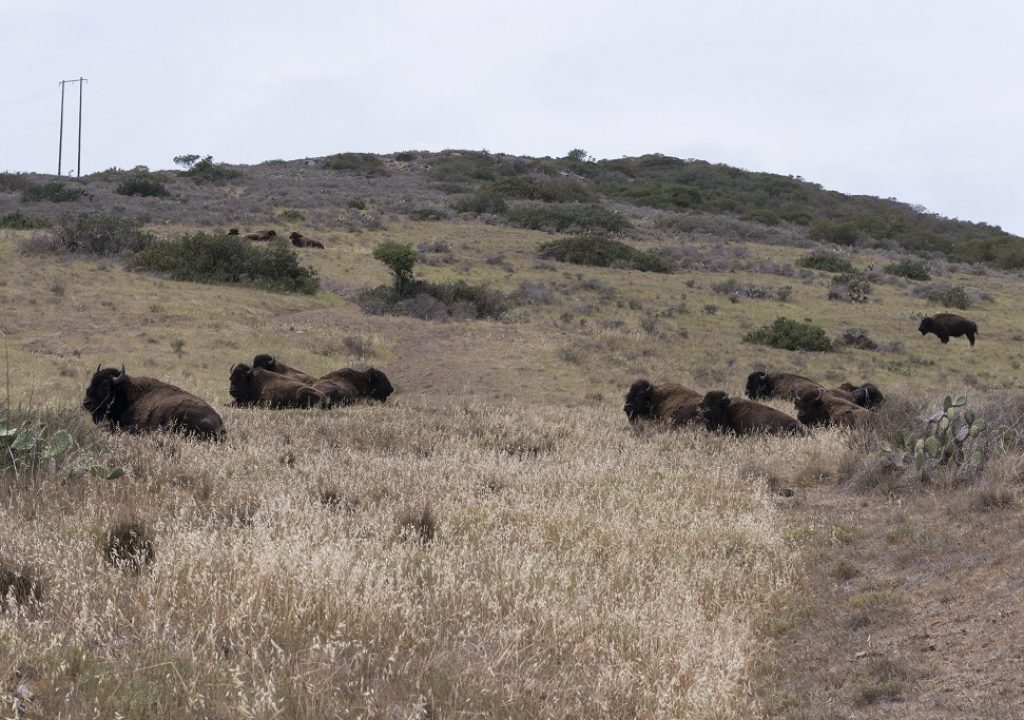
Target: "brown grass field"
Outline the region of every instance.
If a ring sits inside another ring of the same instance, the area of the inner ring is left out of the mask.
[[[970,474],[943,471],[924,484],[910,471],[882,476],[873,459],[881,432],[822,430],[807,438],[730,438],[692,429],[630,428],[622,411],[623,393],[637,376],[741,395],[747,373],[760,366],[796,371],[830,384],[872,380],[891,398],[878,419],[887,429],[936,410],[945,394],[967,394],[972,408],[1020,425],[1023,356],[1019,276],[945,265],[936,279],[991,295],[966,313],[980,325],[978,345],[917,334],[919,317],[942,309],[912,295],[907,280],[878,283],[866,305],[827,301],[828,275],[815,272],[806,279],[741,270],[651,274],[538,261],[535,249],[549,234],[471,222],[416,223],[394,218],[378,231],[314,231],[328,250],[299,252],[328,288],[311,297],[179,282],[125,270],[118,261],[24,254],[17,249],[30,231],[0,231],[0,296],[12,419],[35,417],[72,431],[76,444],[67,458],[32,475],[3,474],[0,561],[30,565],[44,582],[42,603],[13,605],[0,616],[0,693],[12,699],[25,686],[24,717],[227,718],[739,718],[1024,717],[1021,593],[1024,589],[1019,451],[994,456]],[[451,245],[450,260],[416,266],[419,277],[435,280],[460,278],[510,292],[538,283],[550,292],[501,321],[434,322],[364,314],[351,300],[360,289],[389,281],[370,251],[383,240]],[[158,377],[206,398],[224,417],[229,440],[211,446],[171,435],[117,436],[95,429],[79,405],[94,368],[125,363],[128,373]],[[260,351],[314,373],[371,364],[386,371],[397,389],[388,404],[319,411],[243,410],[229,407],[227,369]],[[742,343],[743,334],[780,316],[812,320],[833,335],[861,327],[887,351],[788,352]],[[105,564],[101,549],[108,527],[124,519],[142,523],[153,536],[156,562],[136,575]],[[711,287],[728,279],[770,287],[792,286],[790,300],[730,300]],[[734,241],[730,251],[787,265],[808,252],[805,248]],[[888,258],[862,251],[849,255],[858,267],[886,264]],[[120,479],[98,478],[92,466],[125,469]],[[189,228],[161,225],[165,236]]]

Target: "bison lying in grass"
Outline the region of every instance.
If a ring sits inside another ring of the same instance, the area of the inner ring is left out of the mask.
[[[277,360],[275,356],[267,354],[261,354],[254,357],[253,365],[278,374],[300,380],[321,390],[330,398],[333,404],[347,404],[360,399],[369,399],[385,402],[393,392],[393,387],[384,372],[372,367],[364,371],[346,368],[330,372],[318,379],[302,371],[292,368]]]
[[[240,406],[261,405],[276,409],[287,408],[329,407],[329,400],[323,392],[299,380],[260,368],[254,368],[242,363],[232,367],[230,373],[230,386],[229,391],[236,404]]]
[[[276,230],[270,229],[268,230],[264,230],[247,233],[244,237],[253,241],[267,241],[271,240],[277,236]]]
[[[311,248],[324,249],[324,245],[319,241],[307,238],[297,232],[292,232],[289,237],[293,246],[303,248]]]
[[[806,431],[798,420],[766,405],[743,399],[732,399],[724,391],[711,391],[706,394],[697,409],[709,430],[716,431],[728,431],[740,435],[760,433],[805,435]]]
[[[656,419],[671,425],[680,425],[699,419],[697,409],[703,397],[700,393],[679,384],[664,384],[656,386],[644,379],[638,379],[631,386],[625,398],[624,411],[632,424],[642,419]]]
[[[798,394],[794,402],[798,420],[806,426],[831,424],[846,426],[852,426],[863,422],[872,415],[870,411],[850,401],[820,390]]]
[[[748,376],[746,387],[746,393],[747,397],[754,400],[772,398],[777,398],[791,401],[800,392],[822,388],[820,384],[808,378],[790,373],[781,372],[769,373],[765,371],[755,371]]]
[[[853,402],[862,407],[870,409],[881,405],[884,401],[884,397],[879,388],[875,385],[871,383],[865,383],[859,386],[855,386],[850,383],[844,383],[837,389],[845,391],[851,394]]]
[[[167,429],[190,433],[204,438],[220,439],[225,436],[222,419],[209,404],[179,388],[152,378],[127,376],[123,366],[120,370],[98,366],[86,391],[83,408],[91,413],[94,423],[129,432],[138,432]]]
[[[923,318],[919,326],[919,330],[922,335],[932,333],[939,337],[941,342],[946,345],[951,337],[967,336],[972,348],[975,344],[975,337],[978,331],[976,323],[956,314],[948,313],[940,313],[933,316]]]

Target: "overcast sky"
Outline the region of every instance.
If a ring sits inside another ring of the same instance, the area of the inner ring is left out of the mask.
[[[898,198],[947,216],[987,222],[1024,235],[1024,3],[1001,1],[690,1],[669,2],[401,0],[232,2],[177,0],[167,3],[64,0],[0,0],[0,170],[56,172],[61,80],[85,76],[82,173],[141,164],[165,169],[179,153],[211,154],[220,161],[246,163],[357,151],[384,153],[408,149],[470,148],[517,154],[560,156],[578,147],[601,159],[655,152],[802,177],[843,192]],[[66,108],[64,171],[76,165],[77,86],[69,86]]]

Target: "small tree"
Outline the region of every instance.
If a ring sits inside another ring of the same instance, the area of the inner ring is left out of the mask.
[[[397,294],[405,294],[413,282],[412,270],[417,259],[417,253],[409,244],[388,241],[377,246],[373,252],[373,257],[386,265],[394,275],[394,286]]]
[[[577,162],[590,162],[594,159],[583,149],[577,148],[569,151],[566,156],[566,159]]]
[[[181,166],[185,171],[190,171],[201,156],[197,154],[186,154],[173,157],[173,162],[177,165]]]

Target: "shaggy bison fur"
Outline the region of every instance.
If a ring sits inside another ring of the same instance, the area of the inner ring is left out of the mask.
[[[729,431],[739,435],[759,433],[805,435],[806,431],[799,421],[792,417],[770,407],[750,400],[730,398],[724,391],[711,391],[706,394],[700,404],[698,411],[711,431]]]
[[[325,407],[329,405],[328,399],[323,392],[299,380],[260,368],[254,368],[244,363],[231,367],[229,392],[238,406],[263,405],[272,408],[300,408]]]
[[[748,376],[746,387],[746,394],[748,398],[753,399],[779,398],[791,401],[797,393],[809,390],[815,390],[822,387],[819,383],[802,376],[783,372],[769,373],[765,371],[755,371]]]
[[[253,367],[257,367],[282,375],[292,377],[305,383],[311,385],[317,380],[317,378],[279,362],[274,355],[266,354],[257,354],[253,360]]]
[[[978,332],[976,323],[959,315],[948,313],[940,313],[933,316],[923,318],[919,326],[919,330],[922,335],[933,333],[940,339],[941,343],[945,344],[949,342],[950,337],[966,336],[973,348],[975,344],[975,337]]]
[[[366,371],[361,371],[350,368],[343,368],[324,375],[319,380],[332,382],[344,387],[346,383],[355,389],[356,397],[386,402],[389,396],[393,393],[394,389],[384,372],[370,366]]]
[[[806,426],[831,424],[849,426],[862,422],[872,415],[870,411],[852,402],[820,390],[810,391],[798,395],[794,401],[798,420]]]
[[[316,378],[299,370],[292,368],[277,360],[275,356],[267,354],[260,354],[253,359],[253,366],[299,380],[323,392],[328,398],[332,405],[348,405],[362,398],[376,399],[384,402],[394,390],[384,373],[374,368],[362,371],[347,368],[334,371],[320,378]]]
[[[701,394],[680,384],[664,384],[655,386],[646,379],[638,379],[630,387],[625,398],[624,411],[632,424],[642,419],[652,418],[674,425],[685,424],[698,418],[697,410],[702,398]]]
[[[128,376],[123,369],[97,367],[86,393],[82,406],[91,414],[93,422],[131,433],[168,429],[194,434],[203,438],[220,439],[225,436],[222,419],[209,404],[179,388],[152,378]]]
[[[324,249],[324,245],[319,241],[306,238],[298,232],[292,232],[289,237],[293,245],[297,247],[313,248]]]
[[[864,383],[858,387],[850,383],[843,383],[838,389],[846,391],[852,395],[852,401],[859,406],[870,409],[881,405],[885,399],[879,388],[875,385],[871,383]]]

